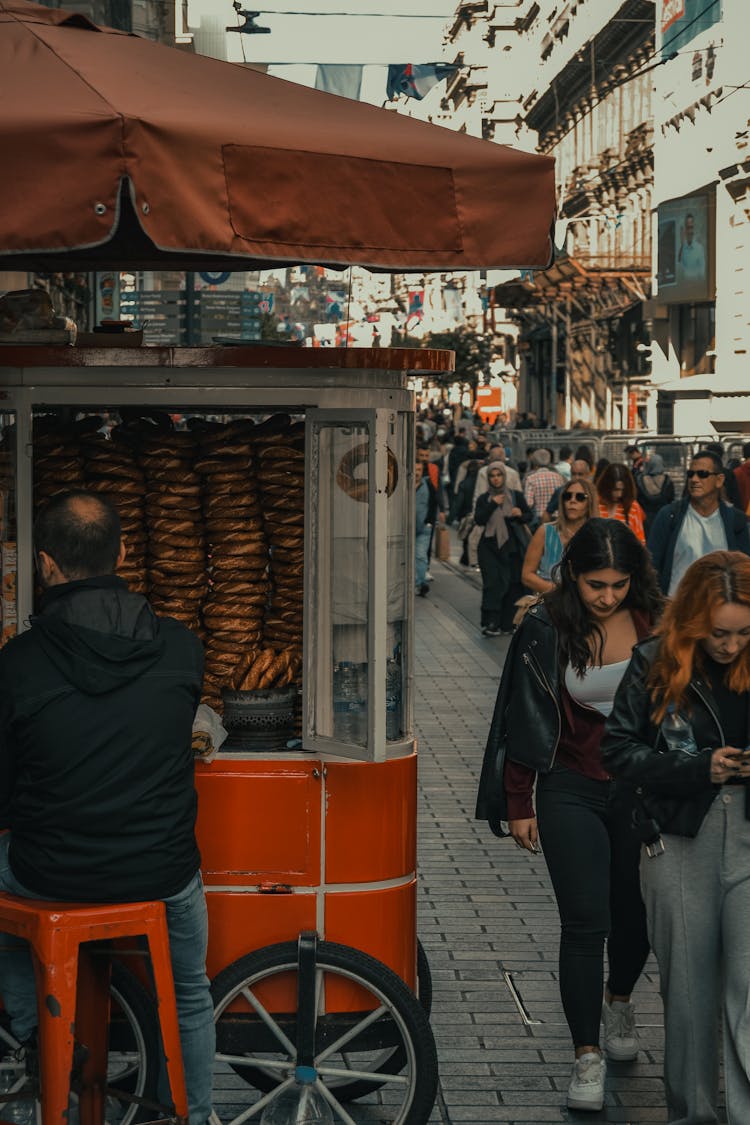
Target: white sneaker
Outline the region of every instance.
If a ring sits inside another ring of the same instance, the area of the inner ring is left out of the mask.
[[[434,581],[433,576],[429,570],[425,573],[425,577],[426,581]]]
[[[569,1109],[580,1110],[601,1111],[604,1103],[604,1087],[606,1075],[606,1062],[601,1054],[594,1052],[586,1052],[575,1060],[567,1095],[567,1105]]]
[[[635,1022],[635,1006],[629,1002],[613,1001],[611,1005],[604,1000],[602,1018],[604,1031],[603,1046],[608,1057],[615,1061],[631,1061],[637,1058],[639,1048],[638,1037]]]

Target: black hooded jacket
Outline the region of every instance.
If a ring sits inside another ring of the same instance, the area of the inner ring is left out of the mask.
[[[114,575],[57,585],[46,593],[41,614],[32,619],[32,628],[0,649],[0,826],[12,829],[10,864],[16,879],[44,898],[91,901],[133,901],[168,897],[182,890],[198,870],[200,859],[194,833],[197,800],[193,781],[192,724],[201,693],[203,657],[199,638],[172,618],[157,618],[144,597],[129,592],[125,583]]]

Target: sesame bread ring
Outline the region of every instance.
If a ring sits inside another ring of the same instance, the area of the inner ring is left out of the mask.
[[[291,462],[304,461],[304,453],[302,449],[290,444],[273,444],[260,448],[260,459],[264,462],[280,461]]]
[[[118,494],[139,495],[143,495],[145,487],[143,480],[125,479],[118,479],[102,477],[96,478],[87,478],[86,485],[87,490],[94,492],[117,492]]]
[[[201,478],[199,474],[186,467],[165,469],[164,468],[148,470],[146,475],[149,485],[165,483],[193,485],[200,487],[201,483]]]
[[[200,496],[202,490],[202,486],[200,482],[192,484],[182,481],[177,482],[169,481],[160,481],[149,478],[148,485],[148,491],[150,496],[172,495],[192,497]]]
[[[166,569],[170,565],[166,560],[159,566],[150,566],[148,571],[151,582],[155,585],[170,587],[203,588],[208,589],[208,583],[207,576],[203,570],[185,571]]]
[[[259,517],[255,517],[243,520],[233,519],[224,519],[209,517],[206,520],[206,529],[209,533],[216,534],[257,531],[263,529],[263,520]]]
[[[202,536],[175,536],[168,532],[159,532],[149,536],[148,541],[155,549],[154,553],[158,553],[158,548],[163,545],[180,549],[189,549],[200,550],[205,555],[205,542]]]
[[[249,455],[232,457],[217,456],[215,452],[214,456],[203,456],[195,461],[194,466],[196,471],[205,475],[211,475],[212,473],[229,471],[244,472],[251,470],[255,463],[253,458]]]
[[[175,456],[166,452],[161,455],[153,455],[141,454],[139,458],[139,462],[149,476],[152,471],[158,472],[173,471],[191,471],[193,468],[193,463],[191,459],[184,457]]]
[[[163,517],[152,520],[149,526],[153,533],[167,532],[171,534],[186,535],[195,533],[197,527],[202,529],[203,523],[187,519],[175,519],[167,517]]]
[[[199,495],[186,495],[182,493],[153,491],[149,489],[146,494],[147,509],[151,509],[158,515],[160,509],[183,509],[187,511],[201,511],[201,501]]]

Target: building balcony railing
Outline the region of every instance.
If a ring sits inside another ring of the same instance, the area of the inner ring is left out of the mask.
[[[590,272],[629,271],[650,274],[652,266],[650,253],[635,252],[625,249],[620,249],[596,253],[592,253],[584,249],[571,249],[571,256]]]

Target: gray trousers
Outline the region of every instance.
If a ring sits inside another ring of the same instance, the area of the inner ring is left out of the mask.
[[[750,823],[745,816],[745,787],[724,785],[714,801],[695,839],[665,835],[665,853],[651,859],[643,853],[640,867],[642,892],[647,914],[650,943],[658,960],[665,1020],[665,1084],[670,1125],[714,1125],[717,1121],[720,1021],[723,1014],[724,1071],[728,1124],[743,1125],[750,1123]]]

